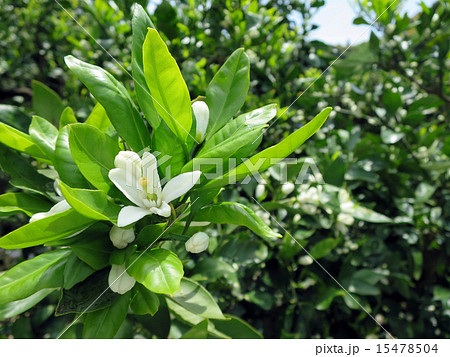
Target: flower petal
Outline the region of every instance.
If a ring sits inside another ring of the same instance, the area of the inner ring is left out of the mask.
[[[160,207],[153,207],[149,209],[151,212],[159,215],[165,217],[169,217],[171,214],[171,209],[169,205],[165,202],[163,200]]]
[[[150,194],[155,194],[159,195],[161,191],[161,187],[159,175],[157,169],[157,160],[155,156],[148,152],[144,152],[142,159],[142,166],[143,176],[148,179],[149,182],[147,186],[147,192]]]
[[[109,170],[108,177],[122,193],[131,201],[140,207],[144,207],[142,196],[144,192],[139,187],[135,177],[130,174],[129,176],[126,171],[120,168]]]
[[[201,175],[201,171],[192,171],[194,172],[189,172],[181,174],[171,179],[164,187],[162,191],[162,200],[168,203],[177,198],[178,198],[190,190],[196,183],[199,179]]]
[[[120,227],[124,227],[136,222],[146,215],[150,215],[152,213],[148,210],[140,207],[130,206],[124,206],[119,213],[118,217],[117,226]]]

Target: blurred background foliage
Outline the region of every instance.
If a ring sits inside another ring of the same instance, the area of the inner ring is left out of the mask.
[[[191,92],[192,99],[205,93],[207,85],[218,68],[236,48],[244,47],[251,59],[251,88],[243,112],[272,102],[279,104],[278,121],[265,132],[262,147],[272,145],[303,124],[325,106],[332,106],[334,111],[322,130],[296,152],[292,157],[314,160],[321,175],[300,175],[302,164],[286,165],[288,180],[295,185],[281,184],[283,167],[274,167],[263,175],[266,185],[260,186],[255,182],[230,187],[221,194],[225,198],[253,207],[267,223],[284,235],[283,239],[263,241],[247,230],[228,225],[217,225],[208,231],[213,238],[208,253],[189,257],[183,247],[171,246],[185,261],[186,275],[204,283],[225,312],[242,317],[267,338],[354,338],[385,337],[386,333],[360,306],[368,312],[394,336],[402,338],[450,338],[450,199],[449,70],[450,4],[444,1],[428,6],[422,4],[420,13],[411,18],[400,14],[396,3],[383,13],[391,2],[386,0],[360,0],[354,4],[359,12],[354,24],[374,24],[369,41],[351,47],[338,61],[333,62],[346,48],[309,40],[309,34],[317,27],[310,18],[326,1],[234,1],[164,1],[152,6],[146,1],[137,1],[150,10],[150,15],[179,64]],[[0,0],[0,120],[22,130],[27,130],[32,114],[50,113],[57,118],[65,106],[71,105],[79,119],[85,119],[95,103],[85,87],[66,69],[63,58],[69,54],[107,69],[132,91],[131,70],[131,8],[134,1],[67,1]],[[55,337],[67,322],[64,317],[54,318],[53,313],[59,295],[56,291],[31,310],[15,317],[6,306],[0,306],[0,337]],[[164,332],[154,332],[155,319],[128,319],[116,337],[178,337],[190,327],[181,315],[169,325],[166,315],[156,317]],[[45,248],[0,251],[0,271],[5,270]],[[0,212],[0,230],[2,235],[25,223],[26,216],[2,217]],[[0,172],[0,193],[13,191],[6,174]],[[341,285],[337,284],[293,239],[297,240]]]

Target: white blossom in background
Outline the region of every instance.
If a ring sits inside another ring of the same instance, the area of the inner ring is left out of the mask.
[[[111,268],[108,279],[108,283],[111,290],[116,293],[123,294],[130,290],[135,286],[136,280],[127,273],[126,270],[125,264],[121,265],[112,265]]]
[[[200,253],[204,251],[208,248],[209,242],[209,237],[206,233],[202,232],[197,232],[199,233],[196,233],[190,238],[188,240],[185,244],[185,248],[188,252],[193,253]]]
[[[196,121],[196,139],[199,143],[203,142],[205,136],[209,121],[209,109],[206,103],[202,101],[197,101],[192,104],[192,108]]]
[[[134,229],[133,228],[127,229],[122,229],[118,227],[114,226],[113,226],[109,234],[110,239],[114,246],[119,249],[123,249],[130,243],[134,241],[135,237]]]
[[[348,192],[343,189],[339,189],[338,197],[340,204],[340,212],[337,217],[337,221],[336,226],[339,232],[345,234],[349,231],[347,226],[351,226],[354,222],[353,214],[355,210],[355,205],[351,200]]]
[[[265,185],[263,184],[258,184],[255,189],[255,198],[258,199],[262,199],[264,197],[265,191]]]
[[[49,211],[45,212],[40,212],[35,214],[30,218],[29,222],[31,223],[36,221],[65,211],[71,209],[71,207],[67,201],[63,198],[59,185],[59,181],[57,178],[54,182],[54,189],[56,193],[56,195],[52,195],[52,198],[56,201],[58,201]]]
[[[301,185],[300,188],[301,193],[297,196],[297,200],[300,204],[301,209],[306,213],[312,215],[317,213],[318,211],[317,207],[320,205],[320,200],[321,186],[317,187],[312,187],[308,185]]]
[[[294,191],[295,187],[294,183],[291,182],[287,182],[282,185],[281,190],[285,195],[288,195]]]
[[[157,214],[164,217],[169,217],[171,214],[170,202],[180,197],[189,191],[199,179],[201,175],[201,171],[194,171],[181,174],[173,178],[161,190],[161,185],[157,169],[157,161],[154,155],[147,152],[144,153],[141,160],[137,153],[130,151],[121,151],[117,155],[114,161],[116,168],[110,170],[108,176],[115,185],[129,200],[133,202],[136,206],[124,206],[119,213],[117,227],[124,227],[133,223],[150,214]]]

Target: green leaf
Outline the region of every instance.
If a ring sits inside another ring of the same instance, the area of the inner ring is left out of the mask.
[[[109,266],[109,258],[114,249],[109,237],[109,233],[110,227],[104,224],[98,224],[81,233],[75,242],[70,244],[73,251],[79,259],[86,263],[94,269],[99,270]]]
[[[40,194],[44,194],[48,191],[54,191],[53,185],[53,181],[38,173],[35,168],[31,165],[30,160],[25,159],[23,156],[9,150],[0,144],[0,169],[12,178],[10,182],[13,186],[26,190],[29,190]]]
[[[85,122],[85,124],[88,124],[95,127],[104,133],[105,132],[106,132],[113,127],[108,117],[104,108],[100,103],[96,103],[95,107],[94,108],[89,116]]]
[[[242,106],[244,103],[248,92],[250,79],[250,64],[249,59],[243,49],[238,49],[231,55],[215,75],[208,87],[206,93],[206,102],[209,108],[210,114],[210,119],[206,138],[207,142],[213,134],[225,125]]]
[[[86,63],[77,59],[72,56],[66,56],[65,61],[68,66],[74,73],[86,86],[92,94],[105,109],[109,118],[120,136],[137,152],[150,145],[150,136],[146,126],[141,117],[126,88],[109,73],[100,67]]]
[[[34,113],[48,120],[54,124],[57,124],[58,119],[59,119],[64,108],[64,105],[61,99],[57,93],[47,86],[39,81],[33,80],[32,83],[33,96],[32,97],[32,108]]]
[[[22,212],[26,214],[31,217],[35,213],[48,211],[52,206],[50,202],[36,195],[24,193],[18,192],[20,193],[7,193],[0,196],[0,215],[6,214],[9,215],[17,213]]]
[[[70,289],[77,284],[82,281],[83,281],[95,271],[88,265],[82,261],[73,253],[71,253],[65,266],[64,273],[64,278],[63,289]]]
[[[167,180],[179,174],[185,163],[185,156],[182,144],[180,142],[173,134],[164,122],[159,125],[159,126],[153,133],[153,149],[162,154],[158,156],[158,168],[161,173]]]
[[[356,206],[355,210],[353,213],[353,217],[360,220],[368,222],[377,223],[392,223],[392,219],[386,216],[363,206]]]
[[[117,189],[108,177],[109,170],[113,169],[115,156],[119,153],[120,149],[117,142],[96,128],[92,126],[84,124],[75,124],[70,126],[69,142],[72,155],[82,174],[92,185],[108,194],[117,193]]]
[[[48,158],[42,150],[35,144],[30,136],[18,130],[3,123],[0,123],[0,143],[1,143],[13,149],[24,153],[46,162],[48,162]]]
[[[236,275],[237,269],[219,257],[208,257],[196,262],[195,268],[192,273],[207,278],[208,282],[211,283],[217,281],[220,277],[225,277],[229,280],[236,280]]]
[[[109,288],[108,281],[109,269],[104,269],[104,270],[96,272],[83,281],[78,283],[70,289],[64,289],[56,309],[55,315],[58,316],[70,313],[80,313],[97,311],[108,307],[114,304],[119,295],[115,293]]]
[[[263,337],[261,333],[256,330],[251,326],[247,323],[239,318],[231,315],[226,314],[225,317],[228,320],[217,320],[213,321],[215,328],[219,331],[234,339],[262,339]]]
[[[69,146],[69,135],[70,125],[64,127],[60,129],[55,148],[54,166],[59,175],[60,179],[72,187],[78,187],[82,188],[85,187],[89,187],[89,183],[86,180],[81,173],[72,156],[70,147]]]
[[[30,118],[24,113],[21,107],[10,105],[4,104],[0,104],[0,121],[19,130],[25,131],[29,126],[30,122]]]
[[[59,122],[59,128],[63,128],[65,126],[69,124],[73,124],[78,122],[76,118],[72,109],[73,108],[67,107],[66,107],[62,113]]]
[[[132,60],[131,64],[137,98],[140,106],[146,119],[154,129],[158,128],[161,121],[155,108],[150,91],[147,85],[145,78],[143,66],[143,45],[147,32],[147,28],[155,28],[150,18],[144,8],[140,5],[136,3],[133,8],[132,29],[133,33],[132,44]]]
[[[92,224],[92,220],[81,215],[72,209],[70,209],[65,211],[27,224],[7,234],[0,239],[0,247],[6,249],[14,249],[30,247],[39,245],[69,236],[82,230]]]
[[[159,309],[154,316],[148,315],[137,315],[133,318],[143,325],[143,327],[159,338],[163,339],[168,337],[170,329],[171,321],[169,310],[167,305],[166,300],[163,295],[157,295],[159,299],[160,303]]]
[[[121,209],[118,205],[114,204],[103,191],[96,190],[80,189],[72,188],[61,182],[60,185],[61,191],[64,197],[72,207],[74,209],[79,213],[94,220],[107,220],[116,223],[118,215]]]
[[[131,308],[134,314],[141,315],[149,314],[153,316],[157,313],[158,309],[159,309],[160,301],[157,295],[151,292],[146,288],[142,285],[138,283],[133,289],[135,294],[132,300],[131,304]]]
[[[279,143],[264,150],[253,156],[226,174],[207,183],[203,188],[207,188],[220,187],[228,184],[237,182],[252,173],[260,172],[265,170],[279,162],[292,153],[317,131],[324,123],[328,117],[332,109],[330,108],[324,108],[318,115],[305,125],[290,135]]]
[[[161,238],[163,235],[164,230],[166,229],[167,223],[161,223],[157,224],[154,224],[145,226],[139,233],[137,237],[137,241],[138,245],[143,246],[149,246],[154,243],[157,239]]]
[[[29,130],[30,136],[33,141],[45,154],[49,158],[53,161],[55,150],[56,140],[58,136],[58,129],[54,126],[47,120],[37,116],[33,116],[31,124]]]
[[[173,294],[180,289],[180,282],[183,275],[183,265],[175,253],[164,249],[155,248],[143,253],[136,253],[127,260],[128,275],[129,274],[134,277],[137,281],[145,286],[150,291],[160,294]]]
[[[201,172],[207,172],[217,166],[211,163],[211,159],[220,158],[225,159],[231,157],[240,149],[247,146],[260,136],[261,130],[266,127],[266,123],[276,115],[276,105],[272,104],[241,115],[224,126],[224,127],[214,134],[198,153],[195,158],[184,166],[182,172],[189,172],[194,170],[194,168],[201,168]],[[208,166],[204,164],[211,164]]]
[[[318,259],[323,257],[329,254],[336,246],[339,242],[339,239],[328,238],[323,240],[322,240],[317,243],[311,248],[310,253],[315,259]]]
[[[126,294],[119,296],[113,305],[98,311],[88,313],[84,319],[83,338],[94,339],[100,338],[109,339],[115,336],[126,317],[130,301],[130,292],[126,293]]]
[[[182,278],[179,291],[175,293],[171,299],[190,312],[204,318],[221,319],[225,319],[221,310],[211,295],[203,286],[196,282],[186,278]]]
[[[213,204],[202,209],[195,215],[194,219],[197,221],[208,221],[208,222],[221,224],[226,223],[245,226],[250,229],[256,234],[261,237],[270,239],[275,238],[280,238],[281,235],[271,230],[251,209],[244,205],[232,202],[223,202],[221,203]]]
[[[20,300],[14,301],[1,305],[0,306],[0,321],[2,321],[13,317],[19,315],[24,312],[28,310],[37,304],[41,301],[47,296],[51,293],[57,289],[51,288],[43,289],[28,297]]]
[[[148,87],[152,96],[154,106],[159,114],[169,127],[183,143],[185,143],[192,125],[192,121],[191,104],[189,92],[180,70],[175,60],[170,54],[166,45],[156,30],[149,28],[143,47],[143,63],[145,78]]]
[[[204,320],[198,324],[194,326],[189,330],[182,336],[181,335],[181,339],[206,339],[208,334],[208,321]]]
[[[59,288],[63,283],[63,273],[67,258],[70,253],[68,250],[57,250],[47,253],[41,254],[29,260],[23,262],[10,269],[0,277],[0,304],[4,304],[12,301],[26,298],[34,294],[41,289],[52,288]]]

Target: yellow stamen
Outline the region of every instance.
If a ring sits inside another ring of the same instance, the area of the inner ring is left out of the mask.
[[[146,187],[149,183],[149,180],[147,178],[143,177],[141,177],[138,181],[138,182],[142,187]]]

